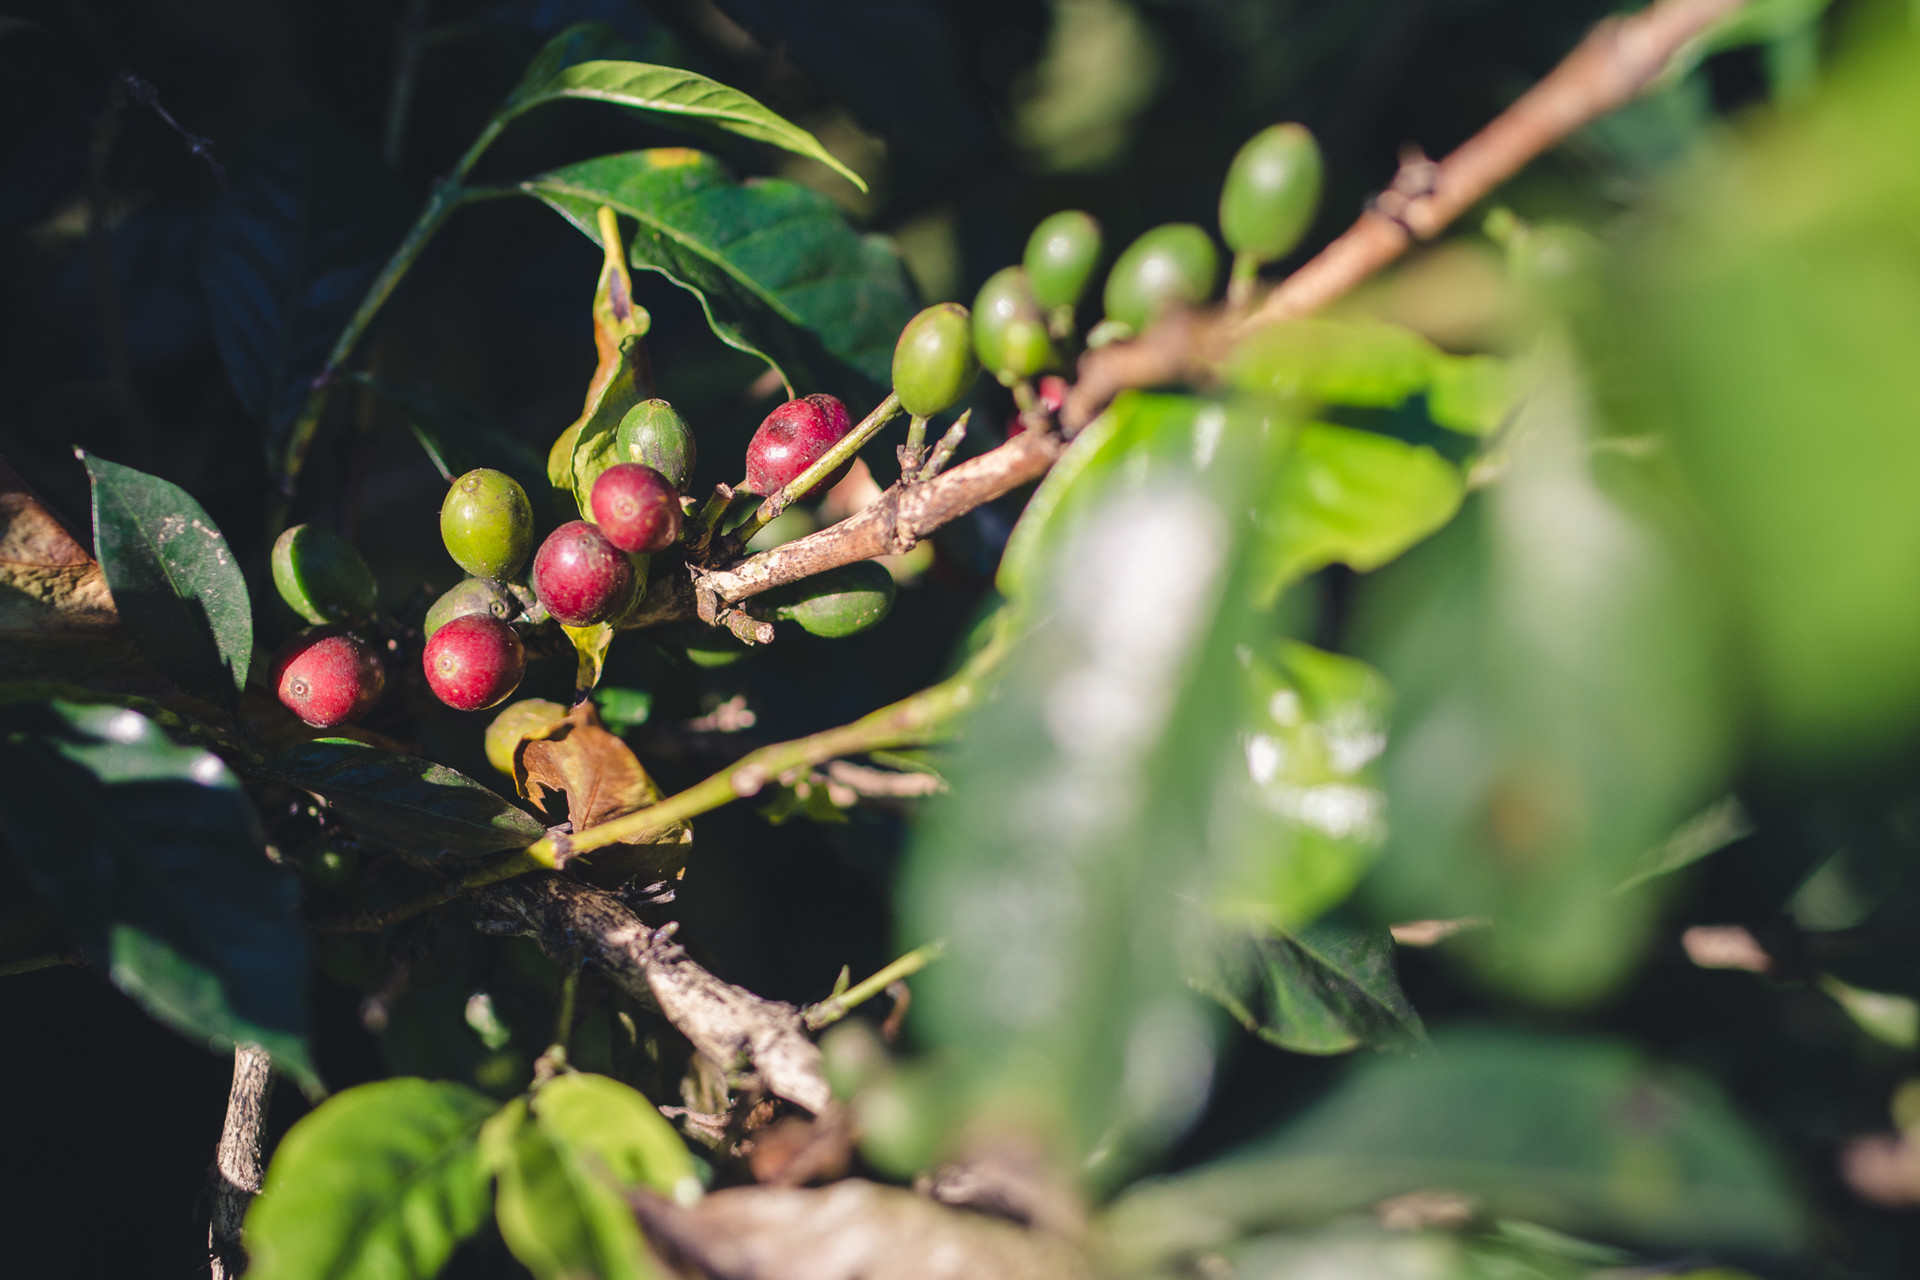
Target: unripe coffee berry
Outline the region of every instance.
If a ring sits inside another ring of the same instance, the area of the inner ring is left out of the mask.
[[[271,678],[278,700],[308,725],[322,729],[356,721],[373,708],[384,690],[384,671],[373,648],[341,626],[323,626],[304,629],[285,640],[275,655]]]
[[[641,463],[622,463],[606,469],[594,483],[589,500],[590,515],[607,539],[622,552],[649,553],[666,549],[679,537],[683,515],[676,489],[657,469]]]
[[[1005,385],[1030,377],[1055,364],[1057,359],[1039,303],[1034,296],[1025,271],[1020,267],[1007,267],[990,276],[976,296],[972,317],[974,345],[981,364]]]
[[[607,620],[626,603],[634,582],[633,564],[597,527],[585,521],[572,521],[557,528],[542,544],[534,559],[532,577],[533,590],[554,618],[566,626],[585,627]]]
[[[1207,233],[1193,223],[1165,224],[1143,233],[1120,255],[1107,279],[1104,296],[1107,317],[1140,331],[1161,311],[1172,306],[1197,306],[1211,297],[1218,276],[1219,254]]]
[[[453,618],[472,613],[485,613],[504,621],[511,621],[521,610],[520,601],[503,585],[484,578],[467,578],[439,597],[426,613],[423,626],[425,636],[429,638]]]
[[[376,602],[376,586],[372,573],[355,548],[323,527],[301,524],[285,530],[274,543],[270,556],[272,577],[279,595],[298,615],[313,623],[344,622],[372,615]]]
[[[974,354],[969,312],[956,303],[940,303],[922,310],[903,328],[894,353],[892,367],[893,386],[903,408],[914,417],[929,417],[948,409],[965,395],[980,371]]]
[[[835,396],[817,393],[787,402],[775,408],[756,431],[747,449],[745,492],[766,496],[776,493],[820,459],[831,447],[850,432],[852,425],[846,406]],[[826,477],[807,494],[795,495],[802,498],[831,486],[843,478],[848,468],[843,467]]]
[[[1218,216],[1223,237],[1231,250],[1266,263],[1283,257],[1296,246],[1310,224],[1319,199],[1323,175],[1322,157],[1310,132],[1302,125],[1290,123],[1271,126],[1252,137],[1238,152],[1230,168],[1221,193]]]
[[[454,482],[442,506],[440,521],[443,542],[454,561],[468,573],[481,578],[505,579],[514,576],[524,564],[532,544],[533,516],[528,496],[519,483],[501,471],[483,468],[467,472]]]
[[[794,622],[811,634],[832,639],[853,635],[880,623],[889,613],[897,593],[895,581],[886,568],[869,559],[838,567],[765,593],[762,606],[777,620]]]
[[[431,691],[446,705],[462,711],[482,710],[508,698],[517,686],[524,672],[524,646],[511,626],[487,614],[466,614],[449,621],[428,640],[423,653],[423,669]]]
[[[622,419],[616,431],[616,456],[620,461],[640,463],[656,469],[676,490],[685,491],[691,479],[697,455],[693,434],[685,422],[666,400],[651,399],[634,406]]]
[[[1102,246],[1102,234],[1098,221],[1083,211],[1069,210],[1050,215],[1036,227],[1028,242],[1023,261],[1034,297],[1041,305],[1048,308],[1077,306],[1097,264]]]

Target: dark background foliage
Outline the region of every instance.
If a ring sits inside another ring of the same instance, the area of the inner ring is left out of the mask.
[[[0,27],[0,452],[73,521],[87,511],[85,478],[70,445],[164,475],[198,496],[251,567],[262,563],[270,445],[372,270],[546,37],[576,20],[610,23],[645,57],[711,73],[814,130],[875,183],[871,194],[737,141],[708,143],[745,172],[789,171],[845,201],[867,227],[898,235],[923,293],[966,300],[1048,211],[1077,206],[1098,214],[1114,246],[1161,220],[1212,222],[1219,176],[1240,140],[1274,119],[1303,119],[1323,141],[1330,174],[1317,240],[1343,227],[1409,142],[1442,154],[1544,73],[1607,6],[1582,0],[1152,0],[1131,10],[1149,63],[1119,61],[1072,82],[1084,94],[1139,91],[1134,106],[1075,131],[1043,120],[1052,9],[1010,0],[541,0],[297,3],[286,0],[10,5]],[[0,1216],[10,1273],[191,1275],[204,1263],[202,1181],[225,1102],[227,1061],[180,1040],[87,972],[66,969],[0,982]],[[1676,951],[1654,954],[1635,982],[1580,1023],[1618,1031],[1720,1080],[1791,1157],[1821,1217],[1823,1275],[1903,1276],[1920,1261],[1920,1235],[1907,1219],[1864,1208],[1837,1183],[1832,1152],[1844,1136],[1877,1127],[1911,1056],[1861,1040],[1835,1005],[1809,986],[1762,991],[1745,976],[1696,970]],[[586,304],[598,256],[580,236],[530,201],[466,211],[431,248],[380,325],[368,365],[376,375],[460,393],[535,457],[572,415],[594,359]],[[890,871],[902,830],[892,818],[768,829],[742,806],[702,819],[702,850],[674,909],[715,971],[773,998],[818,999],[843,963],[863,973],[889,958]],[[768,740],[841,721],[938,676],[982,598],[1009,515],[989,507],[940,537],[940,561],[883,630],[839,644],[788,638],[757,662],[706,675],[645,652],[625,657],[617,682],[655,689],[658,715],[688,717],[744,692]],[[433,528],[442,483],[388,406],[337,394],[294,508],[368,547],[388,602],[452,581]],[[1773,834],[1707,866],[1673,922],[1745,920],[1766,938],[1778,904],[1819,854],[1844,842],[1869,879],[1911,845],[1910,783],[1779,793],[1759,782]],[[765,403],[746,392],[758,368],[713,340],[689,296],[641,274],[659,386],[702,431],[701,482],[727,480]],[[1586,139],[1539,166],[1513,197],[1522,211],[1601,221],[1674,137],[1657,125]],[[1247,1040],[1176,1165],[1218,1152],[1313,1096],[1337,1068]],[[431,1045],[378,1045],[357,1016],[366,957],[324,948],[313,991],[320,1073],[336,1088],[399,1070],[450,1070]],[[484,161],[480,176],[504,178],[674,136],[615,112],[565,103],[519,121]],[[1429,1022],[1491,1014],[1569,1028],[1573,1019],[1498,1007],[1431,956],[1407,954],[1402,977]],[[457,1005],[474,965],[551,975],[516,950],[493,948],[416,979],[415,1001]],[[221,176],[149,107],[133,102],[101,125],[117,76],[141,76],[184,130],[211,140]],[[1763,90],[1755,60],[1737,53],[1708,64],[1714,108],[1733,111]],[[247,240],[248,214],[277,199],[306,210],[310,235],[295,247]],[[476,738],[429,722],[421,732],[433,757],[486,777]],[[49,946],[37,917],[0,916],[0,955]],[[396,129],[396,72],[404,43],[424,22],[443,37],[421,48]],[[1346,571],[1324,574],[1320,639],[1339,641]],[[1884,989],[1911,989],[1912,975],[1847,971],[1843,935],[1820,966]],[[455,1262],[465,1275],[509,1267],[483,1240]],[[649,759],[672,788],[715,762]],[[269,1140],[305,1109],[282,1087]],[[302,296],[301,322],[275,328],[275,302]],[[291,621],[262,618],[269,644]]]

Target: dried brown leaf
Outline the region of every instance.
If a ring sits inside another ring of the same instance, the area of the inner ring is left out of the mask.
[[[544,733],[524,740],[515,756],[515,777],[521,794],[544,807],[549,793],[565,797],[568,818],[575,834],[658,802],[661,793],[626,742],[605,728],[592,702],[584,700]],[[647,843],[677,843],[681,838],[677,831],[666,838],[643,841]]]

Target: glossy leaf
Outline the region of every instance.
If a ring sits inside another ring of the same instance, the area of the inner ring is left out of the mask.
[[[262,440],[270,462],[278,464],[282,447],[333,347],[390,250],[391,202],[388,180],[375,155],[345,135],[323,127],[302,125],[267,139],[234,162],[232,179],[216,196],[208,212],[201,270],[217,346],[239,400],[263,426]]]
[[[1729,736],[1720,616],[1679,502],[1646,464],[1588,450],[1581,383],[1564,350],[1548,342],[1540,389],[1523,408],[1506,472],[1446,533],[1366,585],[1357,615],[1358,646],[1391,681],[1399,711],[1381,773],[1394,826],[1370,888],[1388,918],[1483,917],[1493,922],[1453,944],[1492,984],[1549,1003],[1589,1002],[1618,982],[1637,955],[1663,880],[1624,894],[1615,890],[1678,825],[1723,790]]]
[[[454,770],[417,757],[398,755],[344,739],[320,739],[291,749],[269,759],[262,768],[267,774],[319,795],[346,820],[377,841],[417,858],[468,857],[529,844],[546,834],[541,822],[483,785]]]
[[[1193,976],[1195,987],[1221,1003],[1247,1030],[1280,1047],[1308,1054],[1339,1054],[1364,1046],[1390,1047],[1425,1041],[1424,1025],[1402,991],[1395,972],[1393,940],[1386,930],[1323,921],[1294,932],[1222,927],[1209,949],[1208,962]]]
[[[251,663],[253,639],[251,607],[245,579],[226,539],[198,502],[175,484],[91,455],[81,454],[92,484],[95,547],[117,610],[137,648],[154,667],[189,693],[233,711]]]
[[[829,199],[793,183],[770,179],[737,184],[711,156],[684,149],[660,149],[599,157],[523,183],[523,189],[550,205],[599,244],[596,209],[605,204],[638,222],[629,251],[633,266],[659,272],[699,297],[713,331],[727,344],[766,359],[793,385],[832,391],[851,401],[868,400],[887,383],[894,342],[915,309],[913,293],[897,251],[881,237],[860,235]]]
[[[250,1274],[258,1280],[424,1280],[437,1274],[457,1245],[481,1226],[487,1211],[488,1173],[480,1158],[477,1135],[496,1104],[459,1083],[399,1078],[358,1086],[330,1098],[291,1129],[274,1152],[262,1193],[248,1209],[244,1231]]]
[[[531,1105],[538,1125],[555,1143],[569,1150],[577,1161],[594,1162],[622,1188],[644,1187],[684,1202],[699,1197],[699,1184],[688,1149],[678,1133],[647,1098],[629,1086],[605,1076],[579,1072],[558,1076],[539,1088]]]
[[[1274,494],[1262,514],[1264,535],[1257,595],[1264,603],[1272,600],[1284,585],[1336,561],[1363,571],[1379,568],[1445,524],[1458,509],[1465,487],[1458,469],[1427,447],[1415,446],[1372,432],[1318,423],[1303,427]]]
[[[1281,1130],[1207,1166],[1132,1190],[1110,1213],[1107,1235],[1118,1256],[1137,1263],[1167,1260],[1216,1247],[1256,1230],[1323,1221],[1413,1191],[1443,1189],[1473,1196],[1488,1217],[1522,1219],[1560,1230],[1599,1234],[1670,1250],[1719,1247],[1778,1253],[1792,1249],[1801,1236],[1803,1213],[1773,1157],[1720,1096],[1702,1081],[1655,1067],[1617,1043],[1488,1030],[1455,1032],[1438,1038],[1433,1053],[1364,1059],[1331,1095]]]
[[[174,744],[150,718],[132,709],[54,702],[8,710],[0,743],[0,829],[23,876],[59,914],[94,966],[157,1019],[193,1041],[225,1051],[239,1041],[260,1044],[281,1068],[308,1086],[317,1082],[307,1044],[308,947],[298,911],[298,885],[291,873],[268,862],[257,818],[237,780],[218,757],[200,747]]]
[[[619,40],[611,30],[598,24],[579,24],[556,35],[530,65],[522,80],[498,110],[490,128],[495,128],[544,103],[567,99],[600,101],[655,115],[714,127],[821,162],[865,192],[868,184],[823,147],[818,139],[742,92],[685,69],[607,58]]]
[[[1056,1117],[1056,1136],[1094,1163],[1089,1176],[1104,1183],[1185,1127],[1206,1097],[1213,1059],[1213,1020],[1183,984],[1178,900],[1204,900],[1235,853],[1209,840],[1243,751],[1232,728],[1243,693],[1237,651],[1255,632],[1240,586],[1250,542],[1244,504],[1271,478],[1273,444],[1252,421],[1231,425],[1223,407],[1184,397],[1132,395],[1115,404],[1116,434],[1138,432],[1139,467],[1117,468],[1084,495],[1029,568],[1033,598],[1045,600],[1007,660],[999,690],[970,721],[952,771],[953,795],[931,802],[912,844],[900,896],[903,937],[949,939],[949,954],[915,981],[919,1032],[954,1060],[959,1095],[989,1109]]]
[[[569,1145],[556,1141],[542,1124],[528,1122],[526,1102],[517,1100],[488,1123],[483,1143],[486,1159],[496,1176],[495,1218],[510,1252],[539,1280],[570,1280],[589,1276],[604,1280],[649,1280],[658,1273],[649,1260],[635,1217],[612,1174],[601,1165],[592,1166]]]

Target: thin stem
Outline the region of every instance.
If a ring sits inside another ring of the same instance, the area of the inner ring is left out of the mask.
[[[903,479],[916,470],[924,458],[927,422],[927,417],[920,415],[911,415],[906,442],[897,450]]]
[[[922,946],[900,957],[860,983],[806,1009],[801,1016],[809,1031],[818,1030],[845,1017],[853,1008],[883,992],[893,983],[920,971],[943,954],[947,944],[942,940]]]
[[[1229,307],[1239,309],[1248,306],[1252,301],[1257,288],[1261,261],[1251,253],[1235,253],[1232,263],[1226,298]]]
[[[966,436],[971,409],[963,412],[942,436],[928,459],[915,478],[920,481],[932,480],[948,465]]]
[[[55,967],[81,965],[84,959],[76,952],[55,952],[31,956],[0,964],[0,978],[15,976]]]
[[[397,42],[396,66],[383,143],[383,159],[388,168],[399,170],[403,153],[406,127],[410,112],[420,56],[426,45],[425,30],[431,0],[409,0]]]
[[[776,493],[768,497],[752,515],[732,532],[731,536],[743,545],[794,502],[807,495],[823,480],[841,465],[851,459],[865,443],[902,411],[898,395],[891,392],[880,404],[815,462]]]

